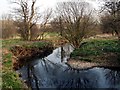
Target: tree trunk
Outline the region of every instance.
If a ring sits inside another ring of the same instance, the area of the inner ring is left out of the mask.
[[[120,34],[116,29],[115,32],[117,36],[119,41],[120,41]]]

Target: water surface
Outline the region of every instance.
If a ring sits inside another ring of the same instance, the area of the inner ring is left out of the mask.
[[[69,45],[65,45],[64,47],[60,47],[54,50],[53,53],[48,56],[44,58],[35,60],[31,62],[30,61],[28,66],[26,66],[22,67],[19,71],[21,74],[22,72],[22,79],[23,79],[29,82],[29,86],[30,84],[31,88],[35,88],[39,90],[41,88],[115,88],[119,90],[120,90],[120,71],[117,67],[117,69],[113,69],[105,68],[95,67],[90,69],[82,70],[74,69],[69,66],[66,64],[67,60],[68,57],[69,59],[70,54],[74,49]],[[61,58],[61,50],[63,50],[62,52],[63,58]]]

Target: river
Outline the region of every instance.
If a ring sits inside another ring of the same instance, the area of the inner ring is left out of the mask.
[[[66,64],[68,57],[69,59],[70,54],[74,49],[69,45],[66,44],[65,46],[61,48],[62,47],[56,48],[57,49],[53,50],[53,53],[46,57],[45,58],[33,60],[31,63],[30,61],[28,65],[23,67],[19,70],[17,71],[22,74],[21,75],[22,80],[26,81],[28,85],[29,86],[33,89],[41,90],[43,88],[52,88],[56,89],[61,88],[115,88],[116,90],[120,90],[120,72],[119,68],[113,69],[101,67],[96,67],[89,69],[81,69],[83,70],[78,69],[74,69]],[[63,53],[61,57],[61,49]]]

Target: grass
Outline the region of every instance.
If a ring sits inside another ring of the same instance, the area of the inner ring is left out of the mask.
[[[2,83],[3,81],[2,88],[5,89],[6,87],[6,89],[10,88],[9,89],[17,88],[19,90],[23,87],[23,84],[21,80],[20,82],[18,75],[12,68],[12,54],[10,53],[6,53],[8,54],[3,54],[3,62],[2,60],[3,65],[2,72]]]
[[[24,47],[28,48],[37,47],[35,48],[40,48],[45,47],[49,45],[53,45],[49,42],[32,42],[34,43],[23,44]]]
[[[8,48],[9,49],[12,45],[21,44],[24,42],[18,39],[10,39],[8,40],[2,40],[2,48]]]
[[[45,33],[45,35],[44,39],[45,39],[52,42],[52,43],[55,47],[59,47],[60,46],[61,38],[62,38],[58,33],[54,32],[50,33],[52,32],[49,32]]]
[[[3,64],[6,68],[7,67],[11,68],[12,67],[11,62],[12,64],[12,54],[10,53],[6,54],[4,54],[3,57],[2,57],[4,61],[3,60]]]
[[[54,37],[58,37],[60,35],[58,33],[54,32],[47,32],[44,34],[46,39],[47,37],[51,38]]]
[[[34,41],[36,42],[30,42],[22,41],[18,39],[12,39],[8,40],[2,40],[2,50],[3,48],[2,59],[3,59],[2,62],[2,67],[3,65],[2,70],[2,83],[3,81],[2,86],[3,89],[7,88],[8,90],[8,88],[11,89],[16,89],[17,87],[17,90],[22,90],[23,87],[24,89],[24,85],[23,83],[19,78],[18,74],[13,70],[12,63],[12,53],[9,51],[12,46],[17,45],[22,45],[28,47],[26,48],[37,47],[43,47],[50,44],[51,43],[45,42],[41,42],[43,41],[39,42]]]
[[[12,54],[13,53],[9,52],[10,47],[13,45],[19,44],[21,41],[16,39],[17,40],[13,40],[12,39],[8,40],[2,40],[2,49],[4,49],[2,55],[2,67],[3,65],[2,70],[2,88],[5,89],[6,87],[6,89],[10,88],[8,89],[13,89],[17,88],[19,90],[21,89],[22,90],[21,88],[23,87],[23,83],[22,82],[19,78],[17,73],[12,69]],[[4,51],[5,50],[7,51]]]
[[[3,73],[3,78],[2,76],[3,80],[3,86],[1,87],[6,88],[8,88],[6,89],[11,88],[12,89],[13,88],[17,88],[17,90],[19,90],[23,87],[21,83],[22,82],[18,80],[18,76],[15,72],[11,71],[7,71],[7,73]]]
[[[75,57],[79,56],[86,57],[93,56],[97,56],[104,55],[106,53],[120,53],[120,46],[118,41],[116,40],[89,40],[91,41],[87,41],[81,48],[76,49],[71,53],[71,57]]]

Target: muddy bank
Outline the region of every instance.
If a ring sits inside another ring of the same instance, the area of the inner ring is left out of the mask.
[[[92,59],[91,58],[93,59],[91,61],[87,61],[81,60],[82,59],[75,57],[77,58],[72,58],[68,59],[68,60],[67,64],[71,66],[72,68],[81,69],[86,69],[96,67],[107,67],[116,68],[114,67],[120,68],[120,64],[119,57],[120,59],[120,54],[116,54],[110,53],[105,55],[99,56],[93,56],[88,59]]]
[[[47,56],[52,53],[53,49],[53,46],[50,44],[46,45],[44,45],[40,47],[36,46],[32,45],[34,46],[27,47],[24,45],[18,45],[11,47],[10,51],[13,53],[13,69],[17,70],[18,69],[24,65],[25,65],[30,61],[34,60],[38,58],[43,58]]]

